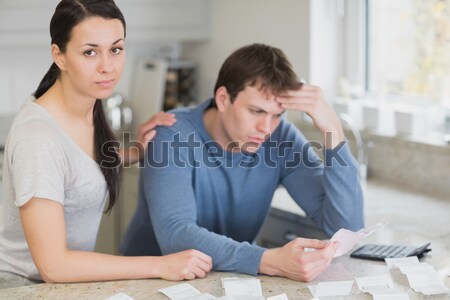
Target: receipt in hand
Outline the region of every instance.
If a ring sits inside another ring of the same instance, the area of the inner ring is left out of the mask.
[[[336,232],[330,240],[331,242],[335,241],[339,241],[340,245],[333,257],[337,257],[341,256],[345,254],[349,251],[358,243],[363,239],[371,234],[384,225],[383,223],[378,223],[366,229],[362,229],[357,232],[354,232],[350,230],[345,229],[341,229]]]

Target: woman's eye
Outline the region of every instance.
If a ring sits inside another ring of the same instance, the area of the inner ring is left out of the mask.
[[[111,49],[111,52],[114,54],[118,54],[124,49],[117,47],[115,47]]]
[[[94,50],[88,50],[84,52],[84,55],[90,57],[95,55],[96,54]]]

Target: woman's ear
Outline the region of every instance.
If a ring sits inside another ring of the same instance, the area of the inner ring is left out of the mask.
[[[218,109],[220,112],[224,112],[227,108],[228,106],[232,104],[231,101],[230,97],[226,88],[227,87],[221,86],[216,90],[215,97],[216,105]]]
[[[53,60],[60,70],[65,70],[65,63],[64,56],[61,52],[59,46],[55,44],[52,44],[51,47],[51,52]]]

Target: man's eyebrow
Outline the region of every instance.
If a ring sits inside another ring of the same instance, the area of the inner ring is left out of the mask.
[[[262,112],[267,114],[268,112],[263,109],[259,107],[254,105],[250,105],[250,106],[252,109],[256,109]],[[283,110],[281,113],[277,114],[276,115],[280,116],[284,114],[286,111],[287,110]]]
[[[97,44],[91,43],[87,43],[81,46],[99,47],[99,45]],[[119,39],[112,43],[112,45],[114,45],[118,43],[124,39],[122,38]]]

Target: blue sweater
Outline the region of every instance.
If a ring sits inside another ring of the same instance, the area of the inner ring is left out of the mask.
[[[155,139],[150,142],[145,162],[140,174],[138,206],[121,246],[121,252],[125,255],[157,255],[173,253],[188,249],[196,249],[212,256],[214,270],[230,271],[256,275],[264,249],[253,243],[267,215],[274,192],[279,185],[283,185],[296,202],[317,225],[330,235],[341,228],[357,230],[363,227],[363,199],[359,181],[356,163],[345,142],[333,150],[325,150],[325,164],[321,161],[297,128],[285,120],[281,121],[269,140],[265,141],[255,154],[224,151],[208,134],[203,122],[203,112],[209,107],[211,99],[194,108],[175,110],[177,121],[172,127],[158,127]]]

